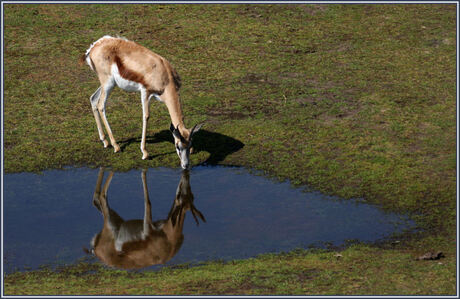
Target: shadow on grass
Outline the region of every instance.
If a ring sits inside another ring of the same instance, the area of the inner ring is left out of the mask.
[[[210,155],[207,160],[201,163],[200,165],[216,165],[223,160],[229,155],[239,150],[244,147],[243,143],[229,136],[218,133],[208,131],[202,129],[194,135],[193,142],[194,154],[203,151],[208,152]],[[163,130],[151,136],[146,136],[146,144],[153,144],[163,142],[168,142],[172,144],[174,143],[173,136],[169,130]],[[140,143],[141,139],[140,137],[136,137],[120,141],[119,144],[122,151],[128,146],[133,143]],[[176,151],[172,151],[170,152],[164,153],[151,156],[147,159],[153,159],[160,156],[168,155]]]

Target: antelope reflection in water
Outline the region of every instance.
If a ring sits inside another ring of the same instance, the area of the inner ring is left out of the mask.
[[[183,242],[184,237],[182,232],[186,213],[190,209],[198,226],[199,223],[197,217],[206,222],[201,212],[196,209],[193,203],[194,198],[190,186],[190,177],[188,169],[183,171],[176,192],[175,199],[166,219],[153,222],[151,215],[151,204],[149,197],[146,180],[146,170],[142,170],[142,179],[144,195],[144,219],[125,220],[109,207],[107,199],[107,192],[114,174],[111,170],[101,191],[104,172],[102,167],[99,172],[93,199],[93,203],[102,214],[104,219],[103,229],[91,239],[92,253],[107,265],[125,269],[136,269],[167,262],[178,252]]]

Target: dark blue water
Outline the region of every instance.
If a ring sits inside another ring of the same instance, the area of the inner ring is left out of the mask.
[[[201,212],[206,221],[196,225],[191,211],[186,212],[182,233],[185,238],[178,251],[167,264],[190,263],[219,259],[247,258],[263,253],[286,251],[326,242],[339,245],[350,239],[372,242],[413,227],[413,223],[404,216],[386,213],[376,207],[353,200],[344,200],[315,192],[307,193],[293,187],[288,183],[278,183],[263,177],[253,175],[241,168],[210,167],[195,167],[189,174],[188,181],[195,208]],[[4,268],[6,272],[18,270],[36,269],[42,265],[58,265],[72,263],[88,255],[82,248],[91,248],[90,241],[103,227],[104,217],[92,202],[99,171],[98,169],[73,168],[65,170],[53,170],[38,174],[25,173],[4,175],[3,224]],[[111,209],[125,219],[142,219],[144,214],[144,195],[140,169],[122,173],[114,173],[108,192],[108,203]],[[166,219],[175,201],[177,188],[183,172],[178,169],[157,168],[148,170],[145,177],[151,204],[152,220]],[[106,170],[104,179],[109,175]]]

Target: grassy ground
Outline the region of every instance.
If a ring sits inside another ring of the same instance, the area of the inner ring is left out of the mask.
[[[15,274],[9,276],[5,283],[5,288],[12,294],[45,294],[49,295],[70,294],[81,294],[100,295],[109,294],[126,295],[130,294],[147,295],[157,294],[168,295],[262,295],[266,294],[293,295],[367,295],[372,294],[395,295],[453,294],[452,282],[448,278],[455,269],[455,264],[452,256],[441,262],[416,261],[407,253],[396,254],[392,251],[382,251],[376,248],[351,247],[339,256],[335,253],[318,251],[308,252],[302,251],[279,255],[262,255],[256,259],[240,260],[227,263],[210,263],[198,267],[169,269],[157,272],[138,273],[105,269],[101,266],[82,264],[68,268],[58,273],[50,271],[33,272],[29,275]]]
[[[134,167],[179,166],[168,132],[169,116],[162,103],[153,103],[147,147],[153,159],[142,161],[139,146],[141,131],[140,95],[114,90],[108,103],[107,116],[123,152],[115,154],[100,144],[88,97],[98,88],[96,76],[87,66],[78,67],[78,58],[93,41],[106,34],[126,36],[170,59],[183,79],[181,92],[186,126],[205,121],[204,129],[195,139],[199,152],[191,158],[194,163],[208,162],[244,166],[264,171],[268,175],[343,197],[361,197],[386,209],[411,214],[425,232],[390,248],[362,245],[343,251],[343,258],[336,260],[328,253],[303,253],[295,256],[295,264],[287,256],[273,256],[223,265],[214,264],[198,268],[132,275],[116,271],[100,270],[102,283],[92,284],[95,276],[73,275],[74,284],[64,285],[59,274],[15,274],[6,277],[5,294],[38,293],[178,293],[352,294],[456,294],[456,6],[444,4],[402,5],[23,5],[4,4],[4,172],[37,171],[69,165],[110,166],[123,171]],[[415,257],[427,250],[442,250],[447,257],[439,261],[414,261]],[[273,265],[289,269],[284,273],[268,273]],[[171,285],[164,284],[174,277],[180,277]],[[124,282],[137,287],[129,289],[122,286]]]

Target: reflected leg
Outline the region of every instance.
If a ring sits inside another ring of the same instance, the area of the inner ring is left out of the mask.
[[[147,170],[143,168],[142,173],[142,179],[144,195],[144,211],[143,228],[143,232],[144,236],[146,236],[150,233],[152,226],[151,205],[151,201],[150,203],[149,197],[146,179],[146,174]]]

